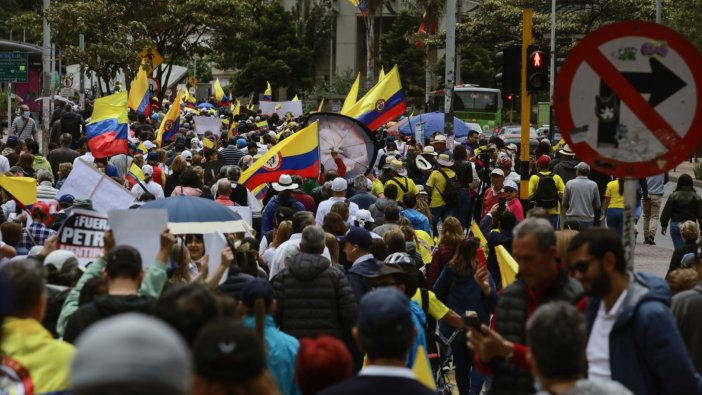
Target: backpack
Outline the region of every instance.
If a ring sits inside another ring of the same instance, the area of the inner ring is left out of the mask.
[[[554,174],[550,173],[546,175],[541,173],[537,173],[539,180],[536,190],[532,199],[532,201],[536,207],[540,207],[550,209],[557,207],[559,200],[558,191],[554,178]]]
[[[443,192],[439,191],[440,194],[445,202],[447,206],[457,207],[459,203],[459,191],[461,187],[460,183],[456,176],[449,178],[445,172],[440,169],[436,170],[443,176],[446,181],[446,186]]]

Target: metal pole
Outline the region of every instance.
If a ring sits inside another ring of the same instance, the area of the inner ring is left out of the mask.
[[[661,0],[656,0],[656,22],[657,24],[661,24],[662,22],[662,4]]]
[[[8,97],[8,107],[7,114],[8,118],[7,125],[7,135],[9,136],[11,128],[12,114],[12,83],[8,83],[7,87]]]
[[[455,64],[456,60],[455,49],[455,28],[456,22],[457,0],[447,0],[446,27],[446,39],[445,62],[444,112],[444,131],[446,136],[453,136],[453,124],[452,97],[454,89],[455,79]]]
[[[334,26],[333,13],[333,4],[332,0],[330,0],[329,16],[330,24],[330,29],[329,33],[330,37],[329,44],[329,82],[330,92],[332,87],[333,79],[333,55],[334,51],[333,44],[334,43],[333,36],[334,38],[333,31]]]
[[[456,51],[455,58],[456,56],[455,77],[455,84],[461,84],[463,83],[461,75],[461,56],[460,51]],[[462,5],[463,1],[457,1],[456,11],[457,15],[456,22],[460,22],[462,14]]]
[[[550,86],[549,95],[550,99],[549,114],[549,134],[552,144],[555,143],[554,113],[553,109],[554,103],[554,90],[556,69],[555,66],[556,53],[555,49],[556,23],[556,0],[552,0],[551,28],[550,47]]]
[[[42,56],[42,96],[47,97],[50,95],[51,76],[50,72],[51,64],[51,35],[50,27],[45,16],[43,19],[43,33]],[[42,124],[44,130],[48,130],[51,116],[50,109],[50,99],[46,98],[42,103]],[[45,15],[50,5],[50,0],[43,0],[43,6],[44,13]]]
[[[623,215],[623,240],[625,251],[625,256],[628,270],[633,270],[634,266],[634,257],[636,241],[635,238],[635,214],[637,202],[636,201],[636,194],[639,181],[634,178],[628,177],[624,179],[624,203],[625,203]]]
[[[520,172],[521,176],[520,185],[520,198],[524,200],[528,199],[529,181],[529,176],[528,171],[530,151],[530,126],[531,100],[526,84],[527,74],[526,70],[527,62],[527,47],[531,44],[532,38],[532,9],[527,8],[523,10],[523,25],[522,48],[521,59],[522,57],[521,80],[521,136],[520,157],[521,165]]]
[[[84,64],[82,61],[80,65],[79,89],[79,105],[82,110],[85,110],[85,94],[84,71]],[[85,49],[85,38],[84,34],[79,34],[79,47],[82,53]]]

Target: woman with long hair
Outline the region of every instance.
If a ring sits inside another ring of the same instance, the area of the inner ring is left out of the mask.
[[[348,226],[345,221],[341,215],[335,212],[330,212],[324,216],[322,228],[324,229],[324,231],[332,234],[338,237],[343,236],[348,232]]]
[[[433,288],[437,298],[443,302],[452,310],[458,312],[473,311],[477,313],[479,319],[483,324],[487,325],[497,300],[495,284],[488,272],[484,257],[478,259],[478,254],[483,254],[478,239],[462,239],[458,244],[454,255],[442,271]],[[484,379],[473,366],[473,354],[468,348],[464,337],[459,337],[451,344],[456,368],[456,379],[460,395],[480,394]],[[455,329],[443,321],[439,321],[439,328],[442,336],[449,338]]]
[[[680,224],[686,221],[692,221],[702,225],[702,199],[697,193],[694,188],[692,177],[688,174],[682,174],[678,179],[677,186],[674,192],[668,198],[662,212],[660,217],[661,229],[661,234],[666,235],[669,221],[670,223],[670,233],[675,250],[683,245],[683,240],[680,231]]]
[[[264,252],[262,258],[265,264],[269,266],[279,246],[286,241],[288,241],[292,233],[292,221],[287,220],[280,223],[277,229],[274,230],[273,240]]]
[[[170,196],[182,196],[180,195],[200,197],[202,194],[202,187],[201,176],[194,170],[187,169],[180,174],[178,187],[177,185]]]
[[[434,254],[427,274],[428,288],[432,288],[443,268],[452,258],[458,245],[464,238],[464,231],[459,220],[454,217],[449,217],[444,220],[440,236],[440,241],[437,249]]]
[[[164,196],[170,196],[176,187],[180,182],[180,176],[182,172],[186,170],[188,166],[186,161],[181,155],[176,155],[171,162],[169,174],[166,178],[164,190]]]

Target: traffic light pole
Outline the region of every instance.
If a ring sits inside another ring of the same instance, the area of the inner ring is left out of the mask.
[[[453,96],[455,81],[456,55],[455,44],[455,30],[457,6],[457,0],[448,0],[446,12],[446,40],[445,61],[444,112],[444,131],[447,138],[453,139]]]
[[[528,199],[530,147],[530,124],[531,102],[529,93],[527,89],[527,49],[532,40],[532,9],[528,8],[523,10],[523,28],[521,57],[522,61],[521,76],[521,136],[520,159],[521,163],[520,168],[521,179],[520,186],[520,197],[523,201]]]

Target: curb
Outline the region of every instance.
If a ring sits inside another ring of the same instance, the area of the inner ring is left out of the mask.
[[[694,175],[693,177],[693,185],[696,187],[702,188],[702,180],[700,180],[694,179]],[[678,179],[678,176],[671,176],[673,175],[669,176],[669,182],[672,182],[677,183]]]

